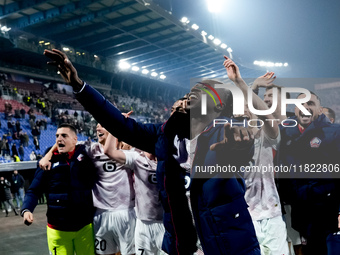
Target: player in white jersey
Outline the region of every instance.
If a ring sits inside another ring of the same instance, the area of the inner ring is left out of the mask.
[[[120,251],[122,255],[126,255],[135,254],[134,236],[136,221],[136,217],[134,209],[134,205],[135,195],[133,187],[133,178],[131,169],[125,167],[124,165],[112,160],[104,154],[104,148],[109,132],[99,124],[97,126],[97,134],[99,143],[85,142],[88,156],[91,157],[96,168],[97,174],[97,179],[92,191],[93,195],[93,201],[96,211],[93,221],[94,229],[96,254],[107,255],[113,255]],[[44,169],[49,168],[45,158],[50,159],[47,154],[39,164]]]
[[[245,104],[244,117],[248,120],[253,120],[260,119],[264,124],[259,128],[252,123],[252,126],[249,124],[255,137],[254,142],[254,153],[251,166],[255,166],[255,168],[245,169],[244,176],[246,187],[245,199],[249,207],[248,209],[252,219],[258,241],[260,245],[262,255],[273,254],[289,254],[288,248],[286,226],[283,220],[279,195],[275,184],[274,171],[265,171],[274,165],[273,160],[281,139],[280,132],[277,122],[270,123],[264,120],[275,119],[271,114],[255,116],[248,108],[248,104]],[[225,57],[224,65],[227,71],[228,76],[242,91],[246,99],[248,96],[248,87],[242,78],[237,65],[229,58]],[[260,110],[268,110],[267,105],[256,94],[252,93],[254,108]],[[272,83],[275,78],[272,78],[275,73],[268,73],[258,78],[258,82]]]
[[[135,201],[135,193],[133,187],[133,182],[132,171],[128,168],[105,155],[103,146],[105,146],[109,132],[99,124],[97,126],[97,134],[99,143],[91,143],[87,152],[92,158],[96,168],[98,178],[93,189],[93,199],[94,205],[97,209],[93,220],[95,235],[95,246],[97,254],[113,254],[120,251],[122,255],[135,254],[134,236],[136,220],[134,209]]]
[[[154,255],[165,254],[161,248],[165,230],[162,222],[163,216],[163,210],[159,198],[159,192],[157,187],[156,172],[157,162],[155,157],[151,154],[132,149],[133,150],[117,150],[115,144],[116,138],[109,134],[104,150],[107,155],[114,160],[130,168],[134,171],[134,185],[136,196],[135,207],[137,218],[135,237],[136,254],[141,255]]]

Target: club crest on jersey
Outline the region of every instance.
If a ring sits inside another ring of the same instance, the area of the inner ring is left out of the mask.
[[[316,137],[314,137],[310,142],[311,149],[312,148],[319,148],[319,147],[321,143],[322,142],[320,138]]]
[[[84,155],[83,154],[79,154],[77,158],[78,161],[82,161],[84,157]]]

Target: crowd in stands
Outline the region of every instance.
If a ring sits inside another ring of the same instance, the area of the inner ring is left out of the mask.
[[[30,84],[14,81],[10,81],[4,73],[0,80],[0,113],[2,112],[0,124],[0,161],[5,162],[14,162],[39,159],[44,152],[44,146],[41,146],[41,136],[50,124],[54,128],[63,123],[68,123],[74,125],[80,135],[94,139],[96,138],[96,122],[92,116],[88,113],[83,108],[72,95],[67,94],[65,90],[57,92],[52,85],[48,87],[30,80]],[[169,108],[164,100],[157,99],[153,101],[149,100],[146,101],[134,96],[132,97],[123,92],[120,94],[102,91],[105,96],[120,110],[123,112],[133,111],[131,117],[136,119],[145,123],[160,123],[165,121],[170,115]]]

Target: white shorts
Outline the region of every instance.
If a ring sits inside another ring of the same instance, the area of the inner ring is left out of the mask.
[[[136,255],[162,255],[166,254],[161,248],[165,231],[163,223],[159,222],[154,222],[142,221],[137,219],[136,223],[135,236],[135,249]]]
[[[135,244],[134,237],[136,222],[136,217],[135,212],[133,208],[129,209],[116,211],[110,211],[99,209],[97,209],[93,220],[95,239],[95,248],[97,254],[111,254],[116,253],[120,251],[122,255],[134,254],[135,250]]]
[[[301,240],[299,232],[292,228],[291,223],[291,205],[284,205],[284,208],[286,212],[286,214],[284,215],[287,228],[287,241],[292,243],[294,245],[301,245]]]
[[[274,255],[289,254],[289,249],[287,241],[287,234],[286,225],[281,215],[273,218],[254,221],[253,222],[256,233],[257,238],[259,242],[261,250],[261,255]]]

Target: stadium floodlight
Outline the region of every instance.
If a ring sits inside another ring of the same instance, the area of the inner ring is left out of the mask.
[[[145,69],[143,69],[142,72],[144,74],[148,74],[149,72],[149,70]]]
[[[98,56],[96,55],[94,55],[94,58],[98,58]]]
[[[156,72],[152,72],[151,75],[152,77],[156,77],[158,74]]]
[[[203,31],[201,33],[202,36],[206,36],[207,34],[207,32]]]
[[[192,29],[197,30],[199,29],[199,26],[197,24],[193,24],[191,27]]]
[[[40,43],[38,44],[43,44],[45,42],[42,40],[38,42]]]
[[[137,66],[133,66],[132,69],[134,71],[139,71],[140,68]]]
[[[208,38],[208,39],[213,40],[214,38],[214,36],[213,35],[209,35]]]
[[[47,42],[43,44],[46,46],[51,44],[49,43],[51,42]]]
[[[220,47],[223,49],[226,49],[227,47],[228,46],[224,43],[222,43]]]
[[[63,47],[63,51],[68,51],[71,50],[67,47]]]
[[[255,65],[261,66],[264,67],[283,67],[281,66],[287,67],[288,65],[288,63],[284,63],[284,64],[281,62],[274,62],[276,63],[272,62],[268,61],[269,62],[263,61],[258,61],[256,60],[252,63]]]
[[[188,18],[187,17],[183,17],[180,21],[185,24],[188,24],[190,22]]]
[[[129,69],[131,67],[130,64],[126,63],[128,62],[122,61],[119,63],[119,68],[123,70]]]
[[[233,52],[233,50],[229,47],[227,50],[229,53]]]
[[[207,0],[207,5],[209,12],[213,13],[217,13],[221,11],[223,3],[223,0]]]
[[[1,31],[3,32],[7,32],[11,30],[12,29],[6,26],[1,26]]]
[[[160,79],[164,80],[165,78],[166,80],[166,76],[163,74],[161,74],[160,77]]]
[[[217,45],[221,44],[221,41],[220,40],[216,38],[216,39],[213,40],[213,42],[216,46]]]

